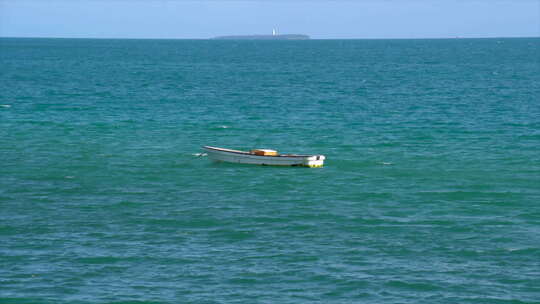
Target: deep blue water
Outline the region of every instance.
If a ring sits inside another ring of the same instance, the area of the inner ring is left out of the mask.
[[[540,303],[540,39],[357,40],[264,41],[163,40],[0,39],[0,303]],[[202,144],[238,149],[271,148],[283,152],[324,154],[327,158],[324,169],[282,168],[215,163],[200,155]]]

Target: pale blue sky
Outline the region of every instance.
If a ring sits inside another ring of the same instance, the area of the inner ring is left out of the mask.
[[[277,28],[279,33],[306,33],[314,38],[392,38],[469,37],[540,37],[540,0],[358,0],[354,1],[340,0],[271,0],[218,1],[200,0],[196,1],[172,0],[0,0],[0,37],[60,37],[131,38],[208,38],[220,35],[245,34],[270,34],[273,28]]]

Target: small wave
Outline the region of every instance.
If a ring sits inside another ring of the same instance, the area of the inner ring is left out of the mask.
[[[207,156],[207,153],[195,153],[191,155],[198,157],[202,157]]]
[[[225,125],[221,125],[217,127],[219,128],[226,129],[226,128],[230,128],[230,126]]]
[[[393,163],[389,162],[382,162],[379,164],[386,165],[393,165]]]
[[[72,179],[76,177],[74,176],[65,176],[64,178],[68,179]]]
[[[0,105],[0,107],[6,108],[10,108],[11,106],[12,105],[2,104],[4,105]]]

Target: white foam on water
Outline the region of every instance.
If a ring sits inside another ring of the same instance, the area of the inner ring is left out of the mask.
[[[3,104],[5,105],[0,105],[0,107],[6,108],[10,108],[11,106],[12,105]]]
[[[192,154],[193,156],[200,157],[207,156],[207,153],[196,153]]]
[[[382,165],[391,165],[394,163],[388,162],[381,162]]]
[[[220,128],[224,128],[222,129],[230,128],[230,127],[225,125],[221,125],[221,126],[218,127]]]
[[[73,176],[65,176],[66,179],[72,179],[76,177]]]

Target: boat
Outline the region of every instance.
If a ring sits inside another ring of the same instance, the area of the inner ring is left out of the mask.
[[[322,167],[325,159],[325,155],[310,155],[288,154],[279,154],[277,151],[268,149],[256,149],[249,151],[242,151],[215,147],[207,146],[203,147],[209,158],[215,161],[235,163],[264,165],[279,166],[291,166],[314,167]]]

